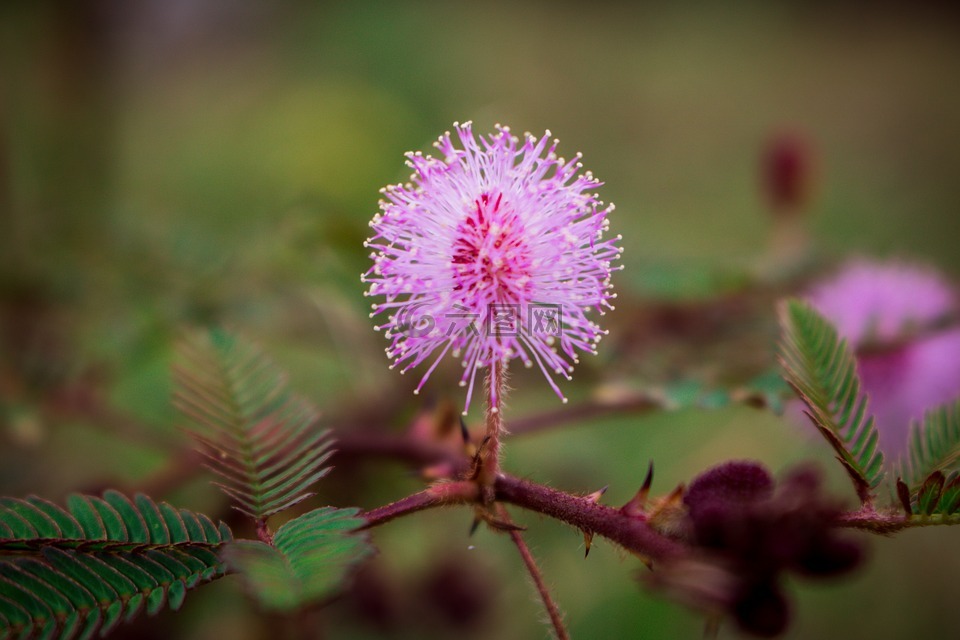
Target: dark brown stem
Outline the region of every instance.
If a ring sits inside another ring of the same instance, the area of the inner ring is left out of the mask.
[[[569,640],[570,636],[564,624],[561,612],[552,598],[531,551],[525,542],[520,531],[512,528],[508,533],[517,548],[548,615],[558,640]],[[497,504],[497,511],[498,517],[507,524],[512,524],[509,514],[503,504]]]

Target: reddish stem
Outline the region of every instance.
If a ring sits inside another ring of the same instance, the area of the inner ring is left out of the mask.
[[[561,612],[552,598],[533,555],[523,538],[520,530],[510,529],[509,535],[517,548],[550,619],[558,640],[569,640],[570,636],[564,624]],[[497,504],[498,517],[508,524],[512,524],[509,514],[503,504]]]
[[[501,475],[496,481],[496,499],[519,506],[525,509],[538,512],[567,523],[587,532],[602,536],[633,552],[652,560],[662,560],[677,557],[685,553],[684,545],[657,532],[648,525],[644,517],[628,515],[617,509],[594,502],[584,497],[569,494],[541,485],[507,475]]]
[[[583,530],[606,538],[647,559],[662,560],[678,557],[685,553],[684,545],[663,535],[651,528],[643,517],[628,515],[620,510],[595,503],[584,497],[572,495],[541,485],[506,475],[500,475],[496,479],[493,489],[495,499],[552,517]],[[445,505],[482,503],[482,493],[477,483],[470,481],[438,483],[423,491],[370,511],[364,515],[367,521],[364,529],[372,528],[402,516]]]
[[[397,501],[369,511],[363,514],[367,522],[362,528],[366,529],[381,525],[399,517],[432,508],[442,506],[477,502],[481,494],[478,485],[471,481],[443,482],[435,484],[423,491],[411,495]]]

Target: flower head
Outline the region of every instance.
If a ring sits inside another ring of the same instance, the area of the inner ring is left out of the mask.
[[[870,409],[876,418],[881,448],[891,457],[904,453],[907,447],[909,423],[921,419],[925,411],[955,399],[960,393],[960,329],[946,323],[960,311],[956,292],[946,280],[935,271],[909,264],[872,262],[859,260],[849,264],[833,278],[814,287],[808,296],[812,304],[837,327],[838,333],[848,340],[857,354],[858,372],[870,401]]]
[[[549,131],[539,138],[526,134],[522,140],[500,125],[488,136],[475,137],[469,122],[441,136],[435,145],[442,159],[409,152],[406,162],[414,171],[409,183],[387,186],[371,226],[376,234],[364,245],[372,248],[373,265],[362,279],[370,284],[367,295],[384,297],[373,305],[373,316],[386,316],[379,327],[390,341],[387,354],[403,372],[434,358],[417,388],[418,392],[446,352],[460,358],[464,369],[460,384],[468,387],[465,410],[469,405],[478,370],[519,357],[527,367],[538,365],[557,394],[563,397],[552,376],[570,377],[579,352],[594,353],[603,332],[587,315],[610,308],[612,263],[621,255],[615,239],[602,240],[613,205],[604,206],[593,191],[601,184],[588,172],[581,173],[580,153],[569,161],[559,157]]]

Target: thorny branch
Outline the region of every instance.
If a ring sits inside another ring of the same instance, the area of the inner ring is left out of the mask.
[[[684,546],[652,529],[643,515],[631,515],[620,510],[597,503],[587,497],[569,494],[535,483],[501,473],[494,482],[494,500],[507,503],[557,519],[584,531],[605,537],[632,552],[649,560],[663,560],[678,557],[685,552]],[[439,482],[425,490],[366,513],[367,523],[364,528],[371,528],[405,515],[436,507],[477,503],[481,502],[481,493],[476,483],[470,481]]]

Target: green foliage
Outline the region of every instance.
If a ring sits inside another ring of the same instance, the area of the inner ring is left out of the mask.
[[[840,339],[835,328],[822,316],[806,303],[798,300],[786,300],[779,308],[782,333],[780,345],[781,363],[785,371],[785,379],[796,391],[807,407],[806,413],[833,448],[852,479],[862,502],[872,501],[872,494],[884,477],[883,455],[878,446],[878,436],[873,417],[867,414],[867,398],[861,391],[853,354],[846,341]]]
[[[108,490],[102,497],[74,494],[68,497],[66,510],[34,495],[24,499],[0,497],[0,551],[33,551],[52,546],[67,549],[82,547],[86,550],[136,549],[186,544],[216,546],[233,538],[230,531],[222,522],[218,527],[205,515],[184,510],[178,510],[166,503],[156,503],[144,494],[138,494],[132,499],[116,491]]]
[[[248,590],[266,610],[291,610],[327,598],[341,585],[351,569],[374,552],[365,534],[356,532],[365,522],[356,509],[339,509],[325,507],[307,513],[287,523],[278,529],[273,539],[273,545],[255,541],[241,541],[230,544],[225,553],[225,558],[232,569],[240,573]]]
[[[923,481],[912,493],[905,483],[898,479],[897,486],[900,501],[904,511],[907,515],[912,516],[911,520],[923,525],[935,521],[955,524],[960,523],[957,519],[947,517],[960,515],[960,473],[955,471],[946,476],[941,470],[934,470]]]
[[[129,621],[145,610],[150,616],[165,608],[179,609],[188,590],[224,575],[226,567],[217,555],[221,546],[232,539],[231,531],[222,523],[216,527],[206,516],[153,501],[140,493],[132,500],[117,491],[107,491],[102,497],[70,495],[65,509],[34,496],[26,499],[0,498],[0,575],[0,638],[63,638],[104,636],[122,621]]]
[[[953,404],[944,405],[926,413],[922,425],[913,425],[910,440],[909,463],[904,471],[912,489],[916,490],[930,474],[939,471],[946,472],[956,469],[960,460],[960,399]]]
[[[214,331],[205,339],[182,344],[180,362],[175,371],[175,403],[191,423],[190,432],[211,469],[221,477],[217,485],[233,499],[235,508],[259,521],[286,509],[313,495],[307,489],[330,470],[324,464],[331,454],[329,432],[317,428],[318,412],[311,404],[291,393],[284,374],[258,350],[221,331]]]
[[[902,474],[909,482],[898,481],[898,489],[901,494],[901,502],[910,514],[921,516],[941,515],[950,516],[960,512],[960,451],[960,400],[926,412],[922,424],[913,424],[910,438],[909,461],[902,466]]]

